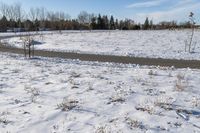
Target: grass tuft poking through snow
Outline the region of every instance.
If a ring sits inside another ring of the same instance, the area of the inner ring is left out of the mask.
[[[57,105],[58,109],[61,109],[63,111],[69,111],[73,109],[78,106],[79,101],[71,99],[65,98],[64,98],[62,103]]]

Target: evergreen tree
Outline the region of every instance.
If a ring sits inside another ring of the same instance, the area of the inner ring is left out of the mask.
[[[24,22],[24,26],[25,30],[30,31],[34,30],[33,22],[29,20],[27,20]]]
[[[17,22],[17,28],[22,28],[23,27],[22,23],[20,19],[18,19]]]
[[[16,26],[16,22],[12,19],[10,19],[8,23],[8,27],[10,28],[14,28]]]
[[[137,24],[133,26],[133,30],[140,30],[140,24]]]
[[[122,20],[120,20],[119,25],[119,29],[122,30],[123,30],[123,28],[124,24]]]
[[[115,28],[118,29],[119,29],[119,24],[118,19],[116,19],[115,24]]]
[[[7,31],[8,22],[6,16],[3,16],[0,20],[0,31],[3,32]]]
[[[115,17],[111,16],[110,21],[110,30],[114,30],[115,29],[115,25],[114,18]]]
[[[38,31],[40,26],[40,22],[37,18],[34,23],[35,24],[34,27],[36,31]]]
[[[95,30],[93,29],[97,29],[96,17],[92,17],[91,20],[91,25],[90,23],[91,29]]]
[[[149,24],[149,20],[148,17],[147,17],[144,23],[143,28],[144,30],[148,30],[150,26]]]
[[[102,21],[101,15],[99,13],[97,20],[97,29],[101,29]]]
[[[103,29],[105,29],[105,16],[103,16],[100,21],[100,27],[101,31]]]
[[[103,29],[108,30],[109,28],[109,21],[107,15],[105,16],[103,16],[103,25],[104,25]]]
[[[150,21],[150,26],[149,26],[152,31],[153,27],[153,20]]]

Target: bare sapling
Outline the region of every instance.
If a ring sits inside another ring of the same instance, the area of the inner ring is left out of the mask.
[[[27,53],[29,58],[34,57],[34,48],[33,37],[32,39],[31,35],[28,35],[23,38],[23,42],[24,44],[23,45],[25,58],[27,55]]]
[[[185,46],[185,52],[187,52],[187,46],[188,48],[188,52],[191,53],[193,49],[194,52],[195,46],[197,44],[193,43],[193,41],[195,30],[195,23],[196,25],[195,21],[194,14],[193,12],[190,12],[189,18],[190,22],[189,20],[191,28],[191,36],[190,34],[189,39],[190,40],[186,41]],[[193,44],[194,44],[194,48],[192,49]]]
[[[189,52],[191,52],[191,47],[193,40],[194,35],[195,25],[194,14],[191,12],[189,17],[190,19],[191,24],[192,32],[189,45]]]

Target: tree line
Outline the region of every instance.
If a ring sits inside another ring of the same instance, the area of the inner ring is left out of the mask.
[[[97,15],[88,13],[85,11],[80,12],[76,19],[71,19],[70,15],[67,14],[63,12],[57,12],[49,11],[42,7],[40,8],[32,8],[27,12],[25,12],[22,8],[21,4],[17,3],[10,5],[6,5],[8,4],[1,3],[0,6],[0,30],[1,32],[10,31],[28,31],[51,30],[117,30],[115,29],[124,30],[137,30],[144,29],[142,30],[162,29],[185,28],[190,28],[190,22],[186,22],[178,24],[174,21],[168,22],[161,22],[157,24],[153,24],[153,21],[148,19],[147,17],[145,21],[143,24],[137,23],[135,23],[135,21],[131,19],[126,19],[122,20],[116,19],[111,14],[111,16],[99,14]]]

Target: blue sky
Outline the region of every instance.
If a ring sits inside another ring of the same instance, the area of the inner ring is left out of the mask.
[[[154,21],[155,22],[157,22],[165,20],[171,20],[184,21],[188,19],[187,17],[188,15],[191,11],[195,13],[197,18],[199,17],[200,19],[200,0],[1,0],[1,2],[10,4],[18,2],[20,2],[25,10],[26,10],[27,12],[30,7],[44,7],[48,10],[57,11],[63,11],[71,15],[72,17],[73,18],[77,16],[80,11],[86,11],[90,13],[94,13],[96,14],[100,13],[102,14],[113,15],[118,18],[120,19],[129,18],[133,19],[138,22],[143,22],[146,17],[148,17]],[[199,22],[198,18],[197,21]]]

